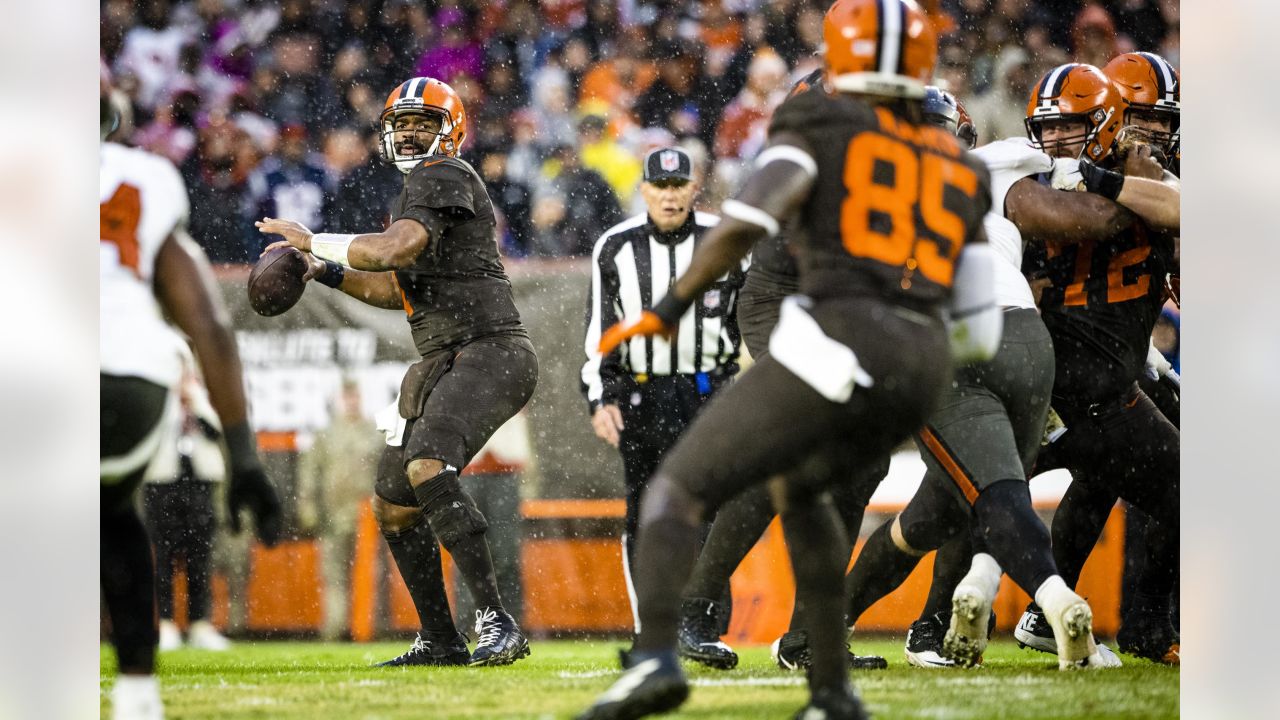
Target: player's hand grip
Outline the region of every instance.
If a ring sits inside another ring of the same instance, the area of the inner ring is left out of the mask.
[[[618,323],[610,327],[603,335],[599,344],[599,349],[602,354],[607,354],[611,352],[625,341],[636,336],[650,336],[662,334],[669,334],[673,328],[669,326],[654,312],[646,310],[636,322],[630,324]]]

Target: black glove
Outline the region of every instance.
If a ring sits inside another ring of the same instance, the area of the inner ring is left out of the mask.
[[[1086,188],[1089,192],[1101,195],[1115,201],[1122,189],[1125,179],[1124,175],[1118,172],[1102,168],[1087,159],[1080,159],[1078,168]]]
[[[268,547],[274,546],[279,540],[282,533],[282,513],[280,501],[274,488],[261,467],[232,472],[227,493],[231,531],[238,534],[241,530],[240,511],[247,508],[253,515],[258,537]]]
[[[227,429],[226,434],[231,467],[227,496],[230,528],[237,534],[241,531],[240,511],[246,508],[253,514],[258,537],[268,547],[275,546],[282,534],[283,516],[280,501],[275,489],[268,479],[257,457],[254,435],[246,422]]]

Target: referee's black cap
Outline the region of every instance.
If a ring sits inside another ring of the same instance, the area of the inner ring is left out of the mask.
[[[663,147],[651,151],[646,157],[644,169],[644,181],[650,183],[669,179],[680,180],[688,182],[693,179],[692,161],[689,155],[682,149],[675,147]]]

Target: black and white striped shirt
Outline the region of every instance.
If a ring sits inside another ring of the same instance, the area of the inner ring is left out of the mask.
[[[583,390],[592,409],[603,403],[617,402],[629,376],[657,376],[711,372],[735,363],[739,353],[740,337],[736,319],[736,301],[749,260],[717,281],[681,319],[678,332],[670,341],[662,337],[635,337],[605,358],[597,350],[602,333],[619,320],[633,320],[660,300],[689,265],[695,249],[706,230],[719,222],[719,216],[696,211],[680,229],[664,234],[648,222],[647,214],[636,215],[606,231],[595,244],[592,259],[592,279],[584,347],[587,358],[581,372]]]

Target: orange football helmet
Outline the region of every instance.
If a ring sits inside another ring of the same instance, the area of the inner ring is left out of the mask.
[[[1114,59],[1104,68],[1104,72],[1115,85],[1121,96],[1124,109],[1124,126],[1122,133],[1132,130],[1150,138],[1152,143],[1161,148],[1170,159],[1177,154],[1180,141],[1180,78],[1176,69],[1163,57],[1149,52],[1124,53]],[[1130,127],[1132,120],[1131,114],[1135,112],[1166,116],[1170,122],[1170,132],[1165,132]]]
[[[828,79],[837,91],[894,97],[923,98],[925,85],[932,79],[937,53],[937,41],[933,23],[914,0],[837,0],[826,13],[823,30],[824,44],[823,51]]]
[[[1045,121],[1060,120],[1079,120],[1085,124],[1084,145],[1080,155],[1098,163],[1110,154],[1123,121],[1120,93],[1102,71],[1090,64],[1068,63],[1050,70],[1035,87],[1028,102],[1025,123],[1028,135],[1036,147],[1044,149],[1041,139],[1041,126]],[[1071,138],[1059,142],[1075,142],[1082,138]]]
[[[438,154],[456,157],[466,137],[466,113],[460,98],[449,85],[437,79],[426,77],[415,77],[404,82],[388,95],[380,121],[383,158],[407,174],[426,157]],[[440,118],[439,131],[432,133],[424,129],[414,132],[434,135],[432,142],[420,144],[427,150],[411,155],[405,155],[397,152],[395,138],[395,122],[398,117],[407,114],[434,114]]]

